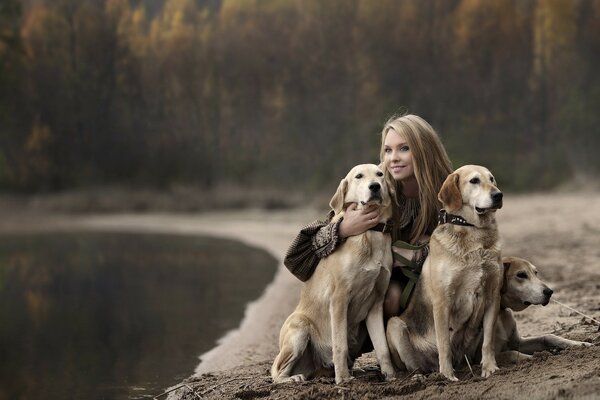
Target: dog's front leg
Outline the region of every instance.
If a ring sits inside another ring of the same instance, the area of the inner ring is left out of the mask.
[[[571,347],[588,346],[592,346],[591,343],[576,341],[562,338],[552,334],[547,335],[532,337],[520,338],[520,341],[515,345],[519,346],[515,349],[526,354],[532,354],[539,351],[559,349],[565,349]]]
[[[452,364],[452,356],[450,342],[450,333],[449,318],[450,310],[448,305],[438,299],[437,301],[433,300],[434,327],[435,327],[440,373],[448,379],[452,381],[457,381]]]
[[[352,379],[348,366],[348,323],[347,319],[348,309],[348,296],[344,293],[338,293],[344,290],[335,291],[331,299],[330,308],[330,312],[332,335],[332,345],[333,359],[335,371],[335,378],[336,384],[341,384]]]
[[[366,323],[370,338],[371,338],[382,373],[387,381],[395,379],[395,370],[392,363],[389,349],[386,338],[383,320],[383,300],[376,302],[367,315]]]
[[[493,291],[492,297],[487,306],[484,314],[483,323],[483,334],[482,357],[481,365],[482,367],[482,377],[487,378],[498,369],[495,357],[494,339],[495,333],[495,326],[500,306],[500,295],[497,289]],[[500,287],[497,284],[496,287]]]

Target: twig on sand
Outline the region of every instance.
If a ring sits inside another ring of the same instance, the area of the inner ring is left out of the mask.
[[[597,320],[569,306],[554,299],[551,299],[551,301],[560,305],[583,316],[584,317],[589,319],[595,322],[600,325],[600,321]]]
[[[203,398],[198,395],[194,389],[187,384],[185,383],[184,383],[177,386],[158,395],[153,397],[153,400],[157,400],[161,397],[179,389],[183,387],[184,387],[191,391],[191,392],[196,398],[201,400]]]
[[[383,385],[393,383],[396,385],[399,385],[405,382],[415,374],[418,370],[419,369],[414,369],[406,376],[401,380],[397,382],[393,381],[389,382],[390,381],[379,382],[371,383],[374,385]]]
[[[159,398],[179,389],[184,387],[188,389],[193,394],[196,399],[202,400],[202,396],[219,387],[231,382],[238,380],[253,378],[250,376],[244,376],[242,377],[237,377],[229,379],[223,382],[221,382],[209,388],[198,394],[194,388],[185,383],[181,384],[162,393],[158,395],[153,397],[153,400],[158,400]]]
[[[401,384],[408,380],[411,377],[416,373],[418,369],[415,368],[415,369],[411,371],[408,375],[399,382],[397,383],[400,384]]]
[[[482,396],[489,391],[496,385],[492,384],[491,385],[480,393],[479,396],[480,397]]]
[[[253,377],[251,376],[244,376],[242,377],[237,377],[229,379],[223,382],[221,382],[207,389],[200,393],[201,397],[202,396],[219,387],[231,382],[238,380],[249,379]]]
[[[475,377],[475,375],[473,371],[470,363],[466,354],[464,356],[470,371],[473,377]]]

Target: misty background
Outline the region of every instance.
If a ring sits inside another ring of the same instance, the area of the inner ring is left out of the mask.
[[[351,0],[2,0],[0,4],[0,190],[5,193],[38,194],[114,185],[161,190],[185,186],[221,196],[225,187],[272,189],[283,197],[296,193],[333,192],[338,181],[354,164],[378,161],[381,126],[392,114],[408,111],[423,116],[440,134],[455,167],[468,163],[483,163],[494,172],[503,188],[516,191],[552,189],[568,183],[584,186],[600,172],[600,112],[600,0],[413,0],[391,1]]]

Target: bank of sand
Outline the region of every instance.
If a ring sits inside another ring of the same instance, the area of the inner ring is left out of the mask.
[[[257,398],[273,399],[290,398],[404,398],[600,398],[600,347],[568,350],[557,354],[541,353],[532,359],[515,366],[506,366],[487,380],[472,376],[468,370],[458,372],[460,382],[450,383],[433,374],[421,380],[410,379],[401,373],[395,382],[380,382],[373,353],[360,358],[356,365],[355,380],[343,387],[336,386],[330,378],[299,384],[271,385],[268,369],[277,351],[278,333],[281,325],[298,301],[300,284],[281,264],[273,281],[265,290],[262,296],[248,306],[245,317],[238,329],[226,335],[213,350],[203,355],[194,375],[183,382],[184,386],[170,393],[170,399]],[[537,265],[543,278],[555,289],[554,298],[600,321],[600,194],[546,195],[506,196],[505,207],[498,214],[504,254],[528,258]],[[195,215],[144,214],[140,215],[60,216],[5,215],[0,222],[0,231],[25,231],[86,229],[91,230],[203,234],[234,239],[263,248],[281,261],[289,243],[302,225],[320,214],[313,210],[271,212],[249,211]],[[546,307],[534,306],[516,316],[523,335],[553,333],[572,339],[600,344],[600,333],[597,324],[554,302]],[[479,367],[473,366],[476,376]]]

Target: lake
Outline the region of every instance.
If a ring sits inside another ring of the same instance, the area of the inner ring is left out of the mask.
[[[199,361],[197,356],[214,347],[218,338],[240,324],[247,303],[259,297],[266,285],[272,281],[278,262],[266,252],[232,241],[202,237],[152,234],[60,233],[28,235],[0,235],[0,399],[123,399],[150,398],[191,375]]]

